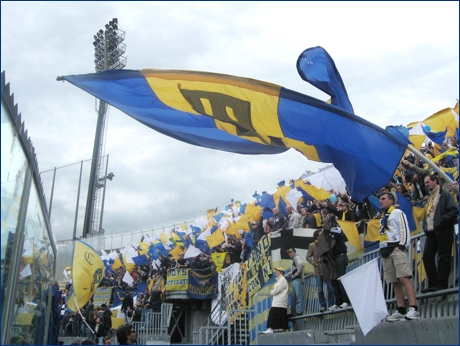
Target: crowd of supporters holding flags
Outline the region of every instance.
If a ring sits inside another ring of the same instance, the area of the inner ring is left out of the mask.
[[[245,261],[253,248],[264,235],[295,228],[308,228],[321,229],[325,212],[340,220],[353,221],[360,225],[359,221],[380,218],[378,198],[383,192],[393,192],[396,197],[396,205],[400,204],[397,197],[407,199],[412,206],[424,207],[430,194],[424,183],[424,177],[433,172],[432,168],[417,156],[410,153],[402,159],[393,178],[388,184],[361,203],[357,203],[346,193],[331,193],[328,199],[319,200],[312,198],[302,198],[296,207],[279,208],[259,207],[259,212],[248,220],[248,227],[244,233],[226,235],[225,240],[209,249],[208,253],[200,252],[197,256],[184,258],[187,248],[181,244],[180,252],[159,254],[156,259],[149,259],[148,263],[134,266],[128,270],[131,280],[125,280],[127,266],[120,266],[112,270],[108,270],[100,283],[99,287],[111,287],[123,290],[136,290],[139,284],[147,285],[143,293],[138,293],[134,300],[129,294],[125,297],[121,309],[125,315],[125,323],[143,321],[147,311],[158,312],[164,299],[165,286],[168,272],[176,268],[188,268],[205,272],[213,271],[216,267],[211,254],[217,252],[227,254],[223,266]],[[61,307],[61,336],[72,336],[90,338],[102,344],[112,328],[110,308],[105,304],[96,308],[92,299],[78,313],[66,311],[66,297],[71,289],[71,281],[62,292]],[[446,138],[442,146],[434,145],[431,141],[421,148],[422,153],[451,178],[454,183],[441,183],[442,189],[449,191],[458,203],[458,144],[456,136]],[[364,227],[358,227],[358,232],[364,232]],[[145,240],[143,235],[140,244]],[[141,247],[136,249],[141,253]]]

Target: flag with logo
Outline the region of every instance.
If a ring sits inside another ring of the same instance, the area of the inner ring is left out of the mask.
[[[105,266],[101,258],[95,250],[89,245],[79,239],[74,239],[74,249],[72,259],[72,270],[71,274],[73,283],[71,291],[67,299],[67,305],[69,310],[76,312],[86,304],[92,296],[102,280]]]

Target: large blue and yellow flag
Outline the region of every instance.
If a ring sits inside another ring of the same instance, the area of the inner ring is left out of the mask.
[[[72,263],[72,288],[67,300],[67,305],[69,310],[76,312],[86,304],[93,295],[96,289],[99,285],[103,277],[105,267],[102,259],[92,247],[79,239],[75,239]]]
[[[310,160],[333,164],[343,177],[354,200],[359,202],[389,182],[408,144],[388,133],[383,129],[341,108],[271,83],[245,78],[208,72],[169,70],[146,69],[141,71],[127,70],[108,71],[99,73],[58,77],[58,80],[66,80],[94,96],[119,109],[143,124],[163,134],[194,145],[241,154],[272,154],[284,152],[290,148],[296,149]],[[321,58],[313,66],[321,67]]]

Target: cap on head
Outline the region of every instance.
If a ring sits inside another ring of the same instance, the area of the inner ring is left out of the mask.
[[[284,273],[284,268],[280,267],[275,268],[276,271],[280,271],[280,272]]]
[[[292,252],[296,252],[296,249],[295,248],[291,248],[286,251],[288,253]]]

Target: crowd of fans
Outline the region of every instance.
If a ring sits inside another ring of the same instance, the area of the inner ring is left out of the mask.
[[[295,207],[289,206],[283,211],[276,207],[272,209],[265,208],[260,210],[259,218],[255,218],[249,225],[250,230],[240,237],[228,235],[226,241],[211,249],[211,252],[227,253],[224,267],[247,260],[252,249],[263,236],[291,229],[306,228],[323,229],[323,220],[328,215],[335,219],[357,222],[359,233],[364,232],[364,224],[358,221],[379,218],[380,214],[368,199],[358,204],[348,193],[343,193],[326,200],[304,200]],[[167,273],[174,268],[189,268],[206,272],[212,272],[216,267],[211,256],[203,253],[193,258],[185,259],[182,251],[176,260],[171,254],[159,256],[159,266],[155,264],[136,266],[130,274],[134,282],[129,285],[123,281],[126,269],[121,267],[114,270],[102,280],[99,287],[111,287],[126,290],[135,290],[140,283],[154,283],[151,290],[145,289],[143,293],[139,293],[136,302],[128,295],[123,302],[121,310],[125,315],[125,322],[129,323],[144,320],[147,311],[160,312]],[[111,327],[110,309],[106,306],[95,308],[92,300],[77,313],[70,313],[65,311],[65,298],[71,287],[66,287],[61,301],[62,311],[61,335],[90,338],[102,343],[109,334]],[[411,153],[403,158],[392,180],[373,195],[378,198],[384,192],[398,192],[409,199],[414,206],[423,207],[430,195],[423,182],[425,176],[431,173],[432,169],[422,160]],[[458,203],[458,143],[453,136],[447,140],[441,150],[435,153],[433,145],[427,145],[423,150],[424,155],[431,160],[440,152],[453,149],[457,151],[456,155],[445,156],[435,162],[440,169],[454,177],[454,182],[445,184],[441,178],[442,188],[451,192]],[[263,218],[267,211],[270,216]],[[90,326],[94,333],[87,327],[86,323]],[[316,232],[315,237],[320,235]]]

